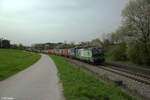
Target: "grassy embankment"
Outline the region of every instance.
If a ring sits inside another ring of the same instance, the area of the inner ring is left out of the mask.
[[[105,56],[106,63],[107,62],[112,62],[118,64],[122,64],[130,66],[134,66],[143,68],[150,69],[150,66],[144,65],[142,65],[136,64],[128,60],[124,61],[119,61],[113,60],[112,56],[108,54]]]
[[[67,62],[64,58],[55,56],[54,55],[50,55],[50,56],[54,61],[58,69],[60,77],[60,79],[63,84],[64,91],[64,95],[66,98],[66,100],[135,100],[124,91],[119,88],[115,87],[116,86],[112,83],[105,83],[101,81],[92,75],[91,75],[80,70]]]
[[[1,50],[0,51],[0,80],[3,80],[7,78],[12,75],[13,75],[18,72],[28,67],[34,63],[38,60],[40,59],[40,55],[38,54],[30,53],[19,50],[13,50],[3,49]]]

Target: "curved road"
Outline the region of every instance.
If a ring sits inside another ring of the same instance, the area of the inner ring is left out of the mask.
[[[36,63],[30,67],[9,78],[5,80],[0,82],[0,100],[61,100],[63,99],[62,92],[62,88],[60,82],[59,84],[59,79],[57,76],[57,70],[55,65],[49,56],[45,55],[42,55],[41,59]]]

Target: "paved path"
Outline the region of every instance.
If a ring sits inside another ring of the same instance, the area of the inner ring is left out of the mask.
[[[59,82],[59,78],[57,76],[57,70],[55,65],[51,59],[46,55],[42,55],[41,59],[35,64],[23,71],[5,80],[0,82],[0,100],[62,100],[63,96],[62,95],[62,90],[61,86]]]

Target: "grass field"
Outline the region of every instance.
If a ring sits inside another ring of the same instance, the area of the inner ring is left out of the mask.
[[[112,83],[105,83],[101,81],[92,75],[89,74],[78,69],[72,65],[67,62],[64,58],[52,55],[49,56],[54,60],[54,61],[58,69],[61,82],[62,82],[64,90],[64,95],[66,99],[67,100],[134,100],[136,99],[130,96],[124,91],[119,88],[115,87],[116,86]]]
[[[18,72],[28,67],[34,63],[39,59],[40,59],[40,55],[39,54],[35,54],[22,51],[18,50],[11,50],[5,49],[1,49],[0,52],[0,80],[3,80],[7,78],[12,75],[13,75]]]

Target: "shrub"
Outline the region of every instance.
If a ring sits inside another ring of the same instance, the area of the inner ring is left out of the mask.
[[[150,65],[150,61],[149,63],[150,59],[149,53],[146,53],[146,51],[143,44],[134,44],[136,45],[132,45],[132,47],[128,48],[127,52],[129,60],[134,63],[137,64],[139,64]]]
[[[127,60],[126,51],[126,44],[127,43],[123,42],[119,44],[114,48],[112,49],[111,54],[113,60],[118,61],[123,61]]]

